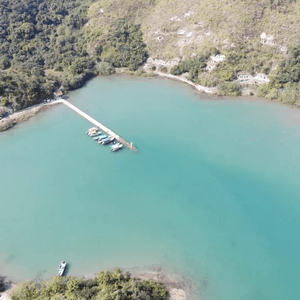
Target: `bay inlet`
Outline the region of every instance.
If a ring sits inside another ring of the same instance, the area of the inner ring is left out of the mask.
[[[137,155],[127,150],[114,155],[104,147],[93,142],[84,134],[91,124],[63,105],[55,106],[14,129],[0,134],[0,199],[2,210],[0,221],[0,273],[16,281],[28,279],[47,279],[55,275],[58,263],[63,260],[70,262],[69,275],[83,275],[107,268],[143,269],[158,268],[179,274],[186,279],[189,299],[298,299],[299,260],[298,255],[300,242],[297,237],[300,227],[300,188],[298,181],[300,174],[300,111],[279,104],[250,100],[207,98],[196,94],[190,87],[167,80],[123,77],[94,78],[83,88],[71,93],[69,102],[136,144],[139,150]]]

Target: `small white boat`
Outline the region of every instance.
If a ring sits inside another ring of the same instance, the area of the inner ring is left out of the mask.
[[[93,127],[89,129],[86,133],[87,134],[92,133],[90,132],[96,131],[100,128],[97,127]]]
[[[88,132],[87,135],[90,136],[98,132],[97,130],[95,130]]]
[[[94,137],[95,137],[102,134],[100,133],[102,132],[96,131],[94,133],[93,131],[90,135],[89,133],[89,136]]]
[[[124,146],[120,143],[117,143],[111,146],[111,151],[114,152],[119,150]]]
[[[58,274],[59,276],[63,276],[64,272],[66,268],[67,264],[65,261],[62,261],[59,266],[58,270]]]
[[[100,141],[101,144],[105,145],[110,143],[114,141],[115,138],[110,136],[106,138],[105,138]]]
[[[105,134],[101,135],[98,137],[98,143],[101,143],[102,140],[107,138],[107,135],[103,135]]]
[[[101,132],[98,132],[98,134],[91,138],[94,138],[92,139],[98,141],[103,135]]]

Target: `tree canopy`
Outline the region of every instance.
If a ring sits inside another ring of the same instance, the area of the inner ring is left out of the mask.
[[[40,284],[40,285],[32,281],[27,281],[19,285],[14,291],[12,296],[12,300],[120,300],[124,299],[131,300],[163,300],[167,299],[168,293],[163,284],[157,282],[153,280],[144,280],[144,281],[134,278],[133,279],[129,273],[124,273],[121,269],[117,269],[113,272],[109,271],[102,271],[93,279],[78,278],[73,276],[71,277],[63,277],[55,276],[51,281]]]
[[[98,62],[103,61],[113,67],[128,67],[135,71],[147,58],[147,54],[139,26],[131,24],[123,20],[116,19],[112,24],[108,34],[98,33],[102,40],[96,45],[90,45],[92,39],[86,29],[88,20],[87,13],[89,7],[94,0],[62,0],[58,1],[34,0],[0,0],[0,100],[2,104],[11,103],[16,110],[32,105],[52,96],[53,92],[62,85],[67,90],[78,88],[91,76],[103,72],[104,64],[99,68],[95,68]],[[106,73],[113,73],[110,67],[106,65]],[[96,51],[89,52],[88,47],[95,48]]]

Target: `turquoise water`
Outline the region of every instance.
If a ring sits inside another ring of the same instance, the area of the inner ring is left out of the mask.
[[[298,299],[299,272],[300,188],[300,111],[278,104],[253,100],[209,99],[198,95],[188,86],[166,80],[111,77],[94,79],[85,87],[70,94],[71,102],[136,145],[140,151],[136,154],[127,150],[112,154],[107,147],[98,145],[86,136],[85,131],[92,125],[63,105],[54,107],[12,130],[0,135],[0,192],[1,206],[0,231],[0,273],[15,280],[49,278],[56,273],[59,262],[65,258],[70,264],[69,275],[81,275],[107,268],[117,267],[146,269],[150,267],[158,267],[181,274],[188,286],[189,299],[273,299]]]

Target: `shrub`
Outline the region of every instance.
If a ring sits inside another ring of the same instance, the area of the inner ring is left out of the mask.
[[[267,99],[271,100],[278,99],[279,95],[279,93],[278,89],[274,88],[272,88],[268,93],[266,96]]]
[[[172,68],[171,70],[171,74],[176,75],[180,75],[184,73],[189,72],[189,74],[188,79],[194,82],[197,82],[199,74],[204,71],[207,65],[207,60],[211,53],[207,53],[207,54],[197,57],[193,59],[189,59],[181,62],[177,65]]]
[[[233,80],[235,76],[233,71],[227,70],[221,70],[218,74],[218,78],[223,81],[231,81]]]
[[[31,300],[38,299],[40,295],[40,290],[38,286],[35,282],[31,281],[27,281],[18,285],[14,291],[12,296],[12,300]]]
[[[241,86],[236,82],[230,82],[228,83],[223,83],[218,86],[218,95],[221,96],[240,96],[241,94]]]
[[[168,70],[166,66],[160,66],[160,71],[164,73],[168,73]]]
[[[156,69],[156,66],[155,65],[151,65],[149,69],[153,71],[157,70]]]
[[[84,299],[105,299],[110,300],[133,299],[138,299],[142,300],[146,299],[165,300],[168,298],[168,292],[162,284],[152,280],[143,281],[131,277],[129,273],[124,273],[121,269],[116,269],[114,272],[106,271],[101,272],[93,279],[76,278],[75,276],[63,278],[56,276],[51,282],[46,282],[39,286],[31,280],[21,284],[13,291],[12,300],[24,300],[65,299],[71,300]]]
[[[125,21],[126,20],[119,19],[109,28],[109,33],[101,43],[100,47],[101,46],[103,50],[102,55],[101,53],[102,60],[111,64],[115,67],[128,67],[130,71],[135,71],[148,59],[148,54],[146,50],[146,46],[143,41],[143,36],[139,25],[135,25]]]
[[[135,74],[138,76],[143,76],[145,74],[145,70],[144,72],[143,68],[139,68],[136,72]]]
[[[2,97],[1,99],[1,103],[4,107],[5,106],[8,104],[8,98],[6,97]]]
[[[110,64],[106,62],[99,62],[97,65],[96,70],[98,75],[105,76],[107,76],[113,74],[115,72],[115,68]]]
[[[259,85],[257,89],[257,96],[260,97],[264,97],[268,94],[269,90],[269,85],[267,84],[262,84],[264,85]]]

